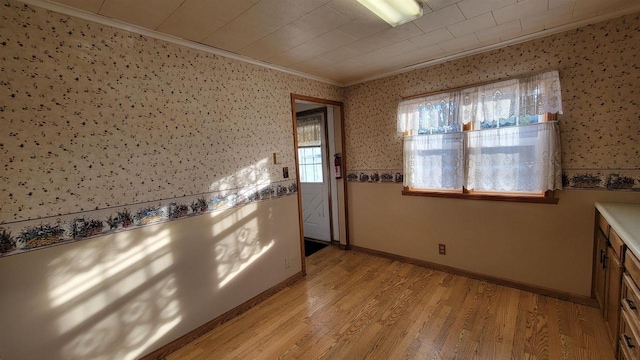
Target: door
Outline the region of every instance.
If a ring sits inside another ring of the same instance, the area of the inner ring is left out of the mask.
[[[330,194],[329,189],[329,170],[327,158],[326,121],[326,107],[316,111],[302,113],[297,117],[299,172],[301,187],[304,237],[312,239],[331,242]]]

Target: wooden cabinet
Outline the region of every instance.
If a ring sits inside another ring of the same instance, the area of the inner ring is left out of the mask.
[[[640,359],[640,287],[640,261],[628,247],[624,238],[618,234],[623,234],[629,238],[629,231],[615,230],[619,223],[616,218],[612,218],[611,222],[614,226],[597,211],[594,233],[593,294],[601,308],[610,340],[618,359]]]
[[[622,306],[633,318],[640,319],[640,309],[637,307],[640,306],[640,293],[637,287],[634,282],[628,274],[623,275],[622,292]]]
[[[637,285],[640,284],[640,263],[633,253],[626,249],[624,259],[624,270],[623,281],[621,287],[621,309],[619,331],[619,344],[618,359],[640,359],[640,308],[640,290]]]
[[[608,247],[606,271],[607,275],[607,291],[605,305],[605,319],[608,327],[608,331],[612,345],[615,350],[618,340],[618,335],[621,304],[620,305],[623,268],[622,263],[618,256],[612,247]]]
[[[640,359],[640,353],[639,349],[640,343],[638,340],[639,338],[637,334],[637,319],[632,318],[627,311],[623,310],[621,315],[620,334],[620,338],[619,342],[620,350],[617,354],[624,353],[630,359]]]
[[[610,226],[606,220],[596,211],[595,245],[594,264],[594,294],[598,302],[606,323],[608,335],[613,348],[617,353],[618,340],[618,336],[620,325],[621,294],[623,267],[623,260],[621,256],[624,254],[624,242],[612,244],[610,240]]]
[[[605,306],[606,286],[606,268],[607,240],[602,231],[596,230],[596,248],[594,266],[595,277],[594,281],[595,297],[599,304],[600,308],[604,313]]]

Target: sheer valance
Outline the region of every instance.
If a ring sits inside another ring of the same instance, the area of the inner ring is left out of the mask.
[[[425,134],[460,132],[463,128],[463,124],[470,124],[473,129],[488,129],[539,123],[545,113],[562,113],[561,91],[558,70],[544,73],[455,90],[402,101],[398,106],[397,119],[397,130],[404,133]]]
[[[322,121],[323,115],[319,113],[316,114],[313,114],[297,117],[297,124],[298,146],[304,147],[309,146],[321,146],[322,130]]]

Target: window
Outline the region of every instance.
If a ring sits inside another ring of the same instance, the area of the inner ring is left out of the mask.
[[[322,161],[321,146],[315,146],[313,147],[298,148],[300,171],[300,181],[308,183],[323,183]]]
[[[554,114],[562,112],[559,77],[557,70],[546,73],[423,96],[402,101],[398,108],[398,131],[403,133],[404,177],[405,194],[413,195],[428,192],[470,195],[514,197],[543,197],[553,190],[561,188],[559,129]]]
[[[321,147],[322,143],[322,119],[323,117],[321,113],[309,114],[311,115],[299,116],[297,119],[298,151],[300,181],[308,183],[323,183],[323,172],[322,151]]]

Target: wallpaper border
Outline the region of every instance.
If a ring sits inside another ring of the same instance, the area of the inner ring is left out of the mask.
[[[373,183],[403,183],[403,170],[396,169],[382,170],[376,169],[371,170],[353,170],[347,171],[347,182]]]
[[[640,191],[640,169],[564,169],[562,175],[563,190],[596,190],[619,191]],[[347,171],[347,181],[355,183],[403,183],[403,171],[398,169],[384,170],[375,169],[373,170],[351,170]]]
[[[601,190],[620,191],[640,191],[640,169],[567,169],[563,171],[562,177],[563,189],[569,189]]]
[[[55,246],[62,245],[119,232],[132,230],[147,226],[158,224],[242,206],[256,202],[267,201],[297,194],[297,184],[295,180],[286,180],[269,184],[249,186],[237,189],[216,191],[204,194],[186,196],[165,200],[160,200],[109,208],[21,221],[0,225],[0,257],[10,256]]]

